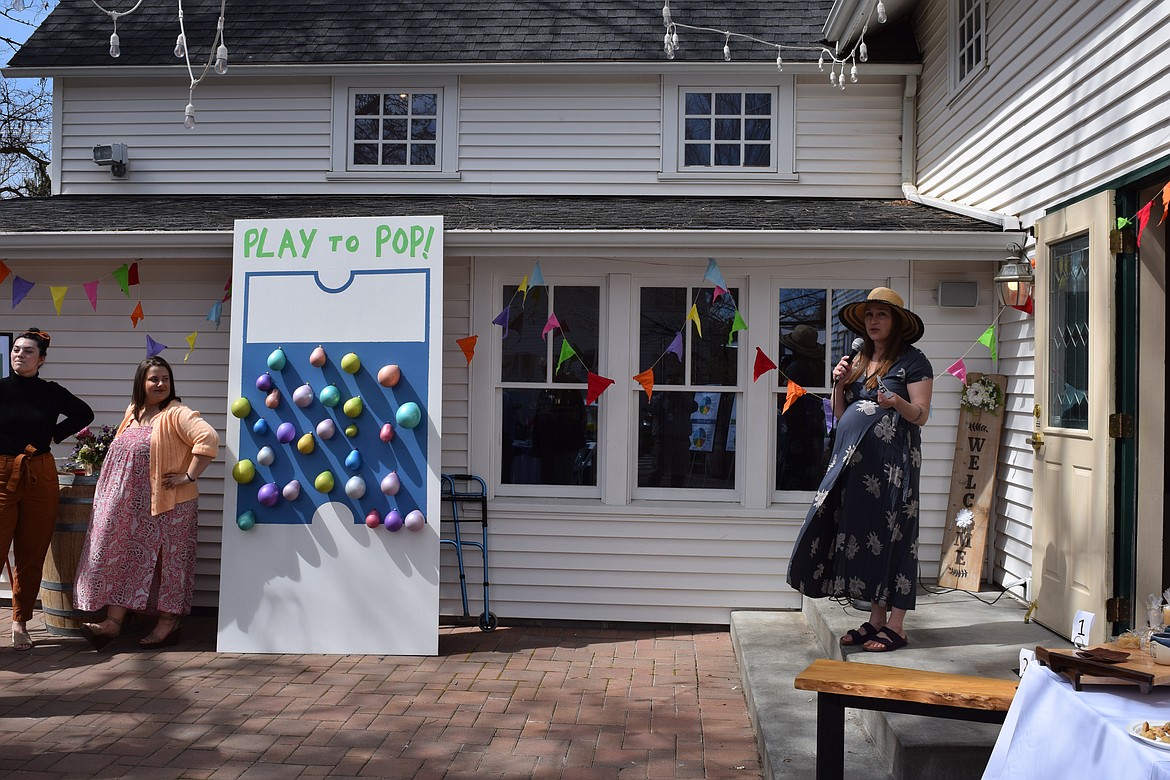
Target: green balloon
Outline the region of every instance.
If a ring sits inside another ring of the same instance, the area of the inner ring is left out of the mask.
[[[236,523],[240,530],[249,531],[254,528],[256,521],[255,513],[251,510],[247,510],[238,517]]]

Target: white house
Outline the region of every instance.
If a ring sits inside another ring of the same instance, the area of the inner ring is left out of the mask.
[[[0,202],[0,255],[13,274],[38,286],[3,318],[5,332],[36,324],[54,332],[54,346],[44,373],[91,401],[101,423],[119,416],[147,335],[169,346],[180,394],[222,429],[228,404],[226,315],[218,327],[206,318],[230,275],[233,221],[239,218],[441,214],[445,222],[442,471],[482,474],[490,490],[491,610],[501,617],[726,624],[732,609],[799,607],[800,599],[784,582],[787,557],[813,495],[797,465],[816,467],[824,430],[799,437],[778,416],[786,390],[775,371],[751,378],[756,347],[780,363],[799,324],[813,328],[827,359],[805,386],[826,394],[829,363],[849,347],[835,308],[879,284],[899,289],[927,324],[922,346],[937,371],[934,412],[925,430],[921,547],[923,577],[938,573],[961,385],[943,372],[961,355],[970,370],[1010,373],[1010,434],[1002,453],[991,574],[998,582],[1029,577],[1033,458],[1024,438],[1031,431],[1033,319],[1002,312],[992,281],[1011,244],[1030,244],[1018,221],[1110,181],[1111,167],[1056,188],[974,176],[971,167],[1000,157],[1003,133],[973,132],[992,96],[1011,104],[994,68],[953,96],[947,74],[946,4],[889,5],[890,21],[877,23],[872,3],[671,2],[680,48],[667,58],[659,1],[438,3],[233,1],[224,24],[230,68],[189,88],[188,70],[174,55],[175,13],[170,3],[148,3],[118,21],[121,57],[108,56],[109,19],[88,2],[64,0],[4,72],[54,77],[54,198]],[[220,488],[207,488],[202,501],[198,605],[216,604],[223,521]],[[193,58],[207,58],[221,4],[184,2],[187,45]],[[864,27],[868,61],[818,64],[825,34],[829,50],[848,53]],[[976,339],[999,316],[1003,358],[995,366]],[[593,406],[583,408],[586,369],[616,381]],[[443,614],[461,612],[452,561],[444,557]],[[140,281],[126,297],[112,281],[112,270],[137,261]],[[94,145],[125,146],[125,169],[94,163]],[[732,295],[713,302],[708,259],[714,259]],[[539,264],[546,285],[518,297],[517,287]],[[565,337],[581,357],[556,371]],[[968,282],[956,307],[939,283]],[[654,367],[653,401],[633,376]],[[539,332],[553,309],[563,325],[545,340]],[[454,340],[479,336],[470,364]],[[69,287],[58,315],[48,287]],[[100,279],[96,312],[81,289]],[[515,300],[506,334],[493,320]],[[735,312],[748,327],[727,343]],[[686,406],[676,440],[671,407]],[[684,319],[694,302],[703,336]],[[682,360],[665,354],[680,331]],[[133,327],[130,315],[140,300],[146,318]],[[1013,64],[1025,46],[1012,38]],[[190,102],[195,128],[183,127]],[[227,474],[221,459],[208,476]]]

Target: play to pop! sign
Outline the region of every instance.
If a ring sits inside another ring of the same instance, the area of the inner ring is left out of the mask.
[[[235,225],[226,484],[222,544],[218,647],[221,652],[436,654],[438,641],[439,477],[441,403],[442,217],[240,220]]]

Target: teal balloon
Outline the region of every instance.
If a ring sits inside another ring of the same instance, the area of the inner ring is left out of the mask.
[[[253,430],[256,435],[266,435],[270,429],[268,424],[265,419],[259,418],[253,425]]]
[[[354,448],[346,457],[344,462],[346,467],[352,471],[356,471],[360,469],[362,464],[362,458],[360,452]]]
[[[285,353],[282,348],[277,348],[267,357],[267,365],[271,370],[280,371],[286,366],[287,360]]]
[[[318,399],[324,407],[334,407],[341,401],[341,393],[335,385],[328,385],[322,389],[318,395]]]
[[[251,510],[247,510],[238,517],[236,522],[239,529],[248,532],[254,528],[256,521],[255,513]]]
[[[396,421],[399,426],[408,429],[414,429],[420,422],[422,417],[420,408],[415,402],[408,402],[400,406],[396,413]]]

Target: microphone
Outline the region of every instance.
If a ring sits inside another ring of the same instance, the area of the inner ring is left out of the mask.
[[[857,357],[864,345],[864,340],[859,337],[854,339],[851,345],[851,350],[848,356],[851,362]]]

